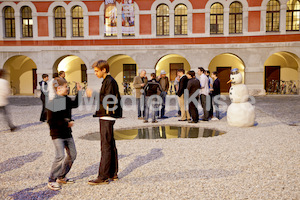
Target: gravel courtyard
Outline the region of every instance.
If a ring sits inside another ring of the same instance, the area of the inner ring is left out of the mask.
[[[185,122],[179,122],[174,108],[167,110],[168,119],[159,120],[156,125],[183,125],[214,129],[227,132],[225,134],[214,137],[159,139],[116,140],[119,156],[119,181],[113,182],[107,185],[92,186],[87,184],[88,180],[95,178],[97,175],[100,157],[100,142],[81,139],[82,136],[99,131],[99,120],[92,117],[93,111],[86,108],[72,110],[75,121],[73,133],[78,155],[68,177],[75,179],[75,184],[66,185],[59,191],[53,191],[47,188],[47,181],[54,155],[54,148],[50,137],[47,123],[40,123],[39,118],[42,104],[38,98],[28,97],[14,97],[10,99],[11,104],[9,108],[14,123],[20,127],[19,131],[11,133],[7,128],[0,115],[0,199],[165,199],[260,199],[273,200],[277,199],[300,200],[300,96],[274,96],[255,97],[256,123],[254,127],[246,128],[229,127],[226,122],[226,107],[222,107],[222,119],[218,121],[203,122],[192,125]],[[136,111],[124,111],[124,118],[117,120],[115,130],[120,129],[146,126],[142,120],[137,120]],[[226,101],[229,104],[228,97]]]

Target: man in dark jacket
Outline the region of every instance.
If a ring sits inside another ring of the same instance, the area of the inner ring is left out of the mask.
[[[74,141],[71,133],[72,133],[71,127],[72,127],[74,123],[70,116],[72,116],[71,112],[72,108],[78,107],[78,94],[73,102],[67,95],[68,93],[67,82],[63,79],[59,77],[55,86],[56,96],[55,98],[48,102],[47,119],[50,129],[50,135],[54,144],[55,148],[55,159],[52,165],[51,172],[49,177],[48,186],[51,190],[60,190],[61,188],[60,184],[74,183],[74,181],[66,178],[67,173],[69,172],[75,159],[77,154]],[[81,87],[77,84],[78,90],[81,90]],[[66,148],[67,156],[65,156],[64,148],[65,150]]]
[[[167,75],[166,77],[166,73],[165,70],[161,70],[160,76],[156,78],[158,79],[157,80],[161,87],[163,91],[161,93],[162,100],[163,100],[161,108],[160,118],[167,118],[169,117],[165,116],[165,108],[166,96],[168,92],[169,88],[169,81]]]
[[[218,78],[218,71],[217,73],[216,71],[212,73],[212,77],[214,80],[213,84],[213,88],[211,89],[212,93],[213,102],[215,106],[216,116],[217,117],[213,117],[212,120],[218,120],[220,119],[219,112],[219,105],[218,103],[220,95],[220,80]]]
[[[188,79],[186,75],[185,74],[185,70],[183,69],[179,69],[178,68],[177,73],[180,78],[179,85],[178,89],[177,94],[179,100],[179,104],[181,112],[181,119],[177,120],[180,121],[186,121],[190,119],[190,115],[188,111],[185,106],[184,91],[187,87]]]
[[[122,117],[121,98],[119,91],[118,85],[114,78],[109,74],[109,65],[107,61],[103,60],[98,60],[100,61],[95,62],[92,67],[94,68],[95,74],[98,78],[103,78],[102,85],[100,91],[99,109],[93,117],[100,117],[100,125],[101,147],[101,158],[98,175],[96,179],[88,181],[88,184],[95,185],[108,184],[109,180],[114,181],[118,180],[118,155],[114,137],[113,127],[115,123],[116,118]],[[88,97],[92,96],[91,91],[87,89],[87,95]],[[113,97],[107,98],[108,95]]]
[[[42,77],[43,80],[39,82],[39,83],[41,90],[41,94],[40,98],[42,101],[42,110],[41,114],[40,119],[41,122],[45,122],[47,118],[47,113],[45,107],[46,95],[48,98],[48,91],[47,86],[48,88],[47,82],[49,79],[48,75],[47,74],[43,74]]]
[[[153,107],[152,123],[156,123],[157,122],[156,118],[156,114],[155,114],[158,109],[160,103],[158,97],[159,99],[158,93],[160,93],[163,91],[160,85],[156,80],[156,74],[154,73],[151,74],[151,79],[147,84],[145,87],[145,92],[146,96],[145,101],[145,118],[144,123],[146,123],[148,122],[150,106],[152,105]],[[155,96],[156,95],[158,96]],[[161,101],[161,98],[160,99]]]
[[[187,88],[189,92],[189,97],[191,97],[196,92],[197,94],[195,98],[195,102],[193,102],[192,100],[189,104],[189,112],[192,118],[192,120],[188,122],[191,123],[197,123],[199,120],[198,105],[199,95],[200,85],[200,81],[195,77],[195,73],[194,71],[190,71],[186,73],[189,80],[188,83]],[[197,102],[196,104],[194,103],[196,102]]]

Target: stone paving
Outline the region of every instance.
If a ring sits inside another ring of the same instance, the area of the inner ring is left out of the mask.
[[[267,199],[300,199],[300,175],[299,171],[300,161],[300,127],[299,104],[300,96],[274,96],[255,97],[256,115],[256,123],[254,127],[244,128],[229,127],[226,122],[226,108],[222,108],[222,119],[218,121],[203,122],[193,125],[183,122],[178,122],[175,116],[176,111],[171,109],[167,113],[168,119],[160,120],[157,125],[165,125],[190,126],[215,129],[224,131],[227,133],[218,137],[189,139],[121,140],[116,141],[119,155],[119,174],[120,180],[104,186],[89,186],[86,181],[96,177],[100,158],[100,146],[99,141],[89,141],[81,139],[84,135],[99,131],[99,123],[97,119],[92,117],[93,110],[81,109],[74,109],[73,114],[75,125],[73,129],[73,135],[78,152],[78,156],[68,176],[76,180],[75,184],[63,186],[61,191],[52,191],[47,188],[47,180],[54,155],[54,151],[47,124],[38,122],[41,109],[41,104],[39,98],[25,97],[14,97],[10,99],[11,104],[10,109],[14,123],[20,127],[19,131],[11,133],[0,118],[0,199]],[[115,130],[119,129],[146,126],[141,120],[137,120],[136,111],[124,111],[124,118],[116,121]],[[147,126],[154,125],[148,122]],[[227,97],[226,103],[230,103]]]

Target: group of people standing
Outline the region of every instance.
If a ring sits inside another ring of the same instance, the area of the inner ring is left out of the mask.
[[[203,111],[202,121],[208,121],[209,119],[216,120],[220,120],[218,99],[220,94],[220,82],[218,78],[218,74],[215,70],[210,77],[210,72],[199,66],[198,71],[199,79],[196,78],[196,73],[193,71],[188,71],[186,74],[184,69],[178,69],[174,83],[176,94],[178,98],[179,109],[178,113],[181,117],[178,121],[187,121],[190,123],[196,123],[199,121],[198,102],[200,101]],[[139,75],[134,78],[133,85],[136,91],[136,98],[138,113],[138,119],[143,119],[146,124],[149,118],[149,109],[152,105],[153,114],[152,115],[152,123],[157,123],[156,117],[163,118],[168,118],[165,114],[166,95],[167,95],[169,87],[169,81],[165,71],[161,70],[160,76],[156,77],[155,73],[151,73],[151,80],[148,81],[145,70],[142,70]],[[215,118],[213,115],[213,106],[214,104],[216,113]],[[159,110],[160,105],[161,109]]]

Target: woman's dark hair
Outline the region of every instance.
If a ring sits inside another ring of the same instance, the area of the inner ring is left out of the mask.
[[[92,66],[93,68],[97,67],[98,68],[102,71],[105,67],[106,70],[106,73],[110,72],[109,71],[109,65],[107,61],[105,60],[99,60],[95,62]]]
[[[0,78],[4,77],[4,76],[6,73],[7,72],[3,69],[0,69]]]
[[[187,74],[188,74],[192,77],[195,77],[195,72],[191,70],[192,71],[188,71]]]

